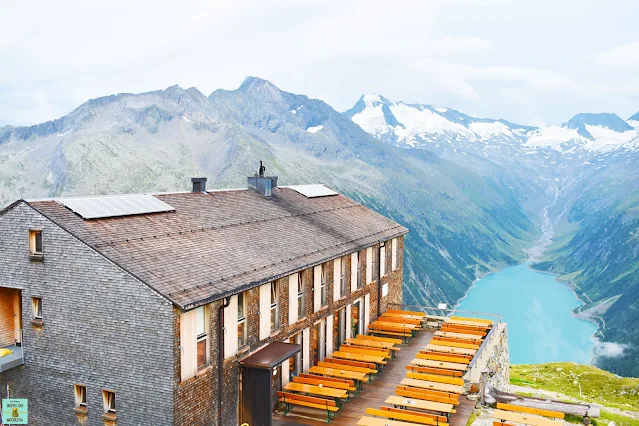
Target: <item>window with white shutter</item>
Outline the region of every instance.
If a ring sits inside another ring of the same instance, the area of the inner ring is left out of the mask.
[[[320,310],[322,304],[321,301],[321,287],[322,273],[322,269],[321,265],[319,265],[314,267],[313,272],[314,274],[313,283],[314,313]]]
[[[351,253],[351,285],[350,287],[352,292],[356,291],[359,286],[358,284],[359,270],[359,254],[359,252]]]
[[[259,307],[260,305],[259,314],[260,323],[259,332],[259,339],[262,340],[267,339],[270,335],[271,332],[270,327],[270,312],[271,290],[271,284],[267,283],[259,287]]]
[[[328,302],[327,298],[328,284],[328,276],[329,270],[328,266],[330,265],[326,262],[321,265],[321,272],[320,295],[320,300],[321,306],[325,306]]]
[[[289,276],[289,284],[288,282],[289,292],[288,296],[289,302],[289,308],[288,315],[289,325],[294,324],[298,319],[298,276],[302,273],[297,273]]]
[[[272,281],[270,295],[271,293],[270,306],[270,329],[271,333],[276,331],[280,328],[279,313],[279,289],[277,283]]]
[[[380,252],[380,274],[383,278],[386,274],[386,250],[385,243],[381,243]]]
[[[333,315],[326,316],[326,356],[330,356],[333,352]]]
[[[241,348],[248,344],[248,327],[247,323],[248,305],[248,292],[242,292],[237,295],[237,348]]]
[[[372,282],[373,278],[373,248],[369,246],[366,250],[366,284],[368,284]]]
[[[298,311],[298,318],[302,318],[306,316],[307,309],[306,306],[306,288],[303,275],[303,270],[297,274],[297,295],[298,303],[297,301]]]
[[[397,238],[393,238],[392,241],[392,271],[393,271],[397,270],[398,266],[398,243]]]
[[[333,264],[334,269],[333,272],[333,301],[337,301],[342,297],[341,288],[341,258],[336,258],[338,259],[334,259]]]
[[[224,318],[224,357],[227,358],[237,354],[237,350],[239,345],[239,338],[238,334],[239,330],[238,324],[239,320],[239,310],[238,295],[234,295],[230,297],[229,306],[225,307],[223,312]]]
[[[196,375],[197,371],[197,331],[196,312],[194,310],[180,314],[180,338],[181,360],[181,380],[184,381]]]
[[[363,329],[365,334],[368,334],[368,329],[370,318],[370,294],[366,294],[364,297],[364,329]]]
[[[310,328],[305,328],[302,333],[302,345],[303,361],[302,359],[303,367],[303,371],[308,371],[310,363]]]

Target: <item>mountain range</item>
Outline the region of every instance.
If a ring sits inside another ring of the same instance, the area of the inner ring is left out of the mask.
[[[639,321],[636,314],[639,227],[637,174],[639,113],[625,121],[614,114],[579,114],[559,126],[533,127],[496,119],[478,118],[454,109],[396,102],[374,94],[363,95],[353,107],[342,114],[320,100],[286,92],[267,81],[250,76],[237,90],[216,90],[207,97],[196,89],[175,87],[139,94],[124,93],[90,100],[62,118],[28,127],[0,127],[0,208],[17,198],[187,190],[191,176],[207,176],[212,187],[243,187],[262,159],[269,173],[279,175],[281,184],[324,183],[411,228],[406,247],[406,276],[405,303],[417,305],[456,304],[475,279],[499,267],[527,259],[543,232],[556,236],[536,267],[557,272],[571,283],[601,323],[600,338],[623,344],[628,356],[614,359],[599,357],[597,362],[619,373],[639,375],[634,348],[638,336],[620,324]]]

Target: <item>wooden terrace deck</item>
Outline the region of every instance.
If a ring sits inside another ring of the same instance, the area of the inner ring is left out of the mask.
[[[406,375],[406,367],[420,350],[429,343],[434,333],[432,330],[426,329],[418,332],[408,345],[402,345],[401,350],[396,353],[396,358],[389,361],[387,365],[376,379],[365,385],[360,394],[343,405],[336,418],[330,422],[330,425],[339,426],[351,426],[356,425],[358,420],[365,415],[366,407],[377,408],[383,405],[387,397],[395,394],[395,388]],[[273,425],[278,426],[309,425],[326,425],[326,413],[315,410],[306,410],[302,407],[295,407],[292,413],[285,416],[278,412],[273,415]],[[450,416],[450,426],[465,426],[470,417],[475,405],[475,401],[469,401],[463,394],[460,398],[460,404],[456,408],[458,412]]]

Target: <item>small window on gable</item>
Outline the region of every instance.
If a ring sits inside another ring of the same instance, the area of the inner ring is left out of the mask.
[[[29,246],[31,258],[34,259],[42,258],[43,254],[43,239],[41,230],[29,230]]]
[[[75,397],[75,407],[76,409],[80,409],[86,411],[87,409],[86,390],[86,386],[82,385],[76,385],[78,384],[74,385]]]
[[[34,320],[42,320],[42,299],[39,297],[33,297],[32,300],[32,315]]]
[[[116,415],[116,395],[114,391],[103,390],[103,403],[104,413],[108,415]]]

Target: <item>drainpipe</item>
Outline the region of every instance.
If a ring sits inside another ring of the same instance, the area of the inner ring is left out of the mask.
[[[218,425],[222,426],[222,399],[224,394],[223,389],[224,369],[223,371],[224,355],[224,338],[223,329],[224,325],[223,321],[224,317],[224,309],[230,305],[230,297],[226,297],[222,305],[218,309],[218,331],[217,335],[219,340],[218,345],[219,349],[218,354]]]

